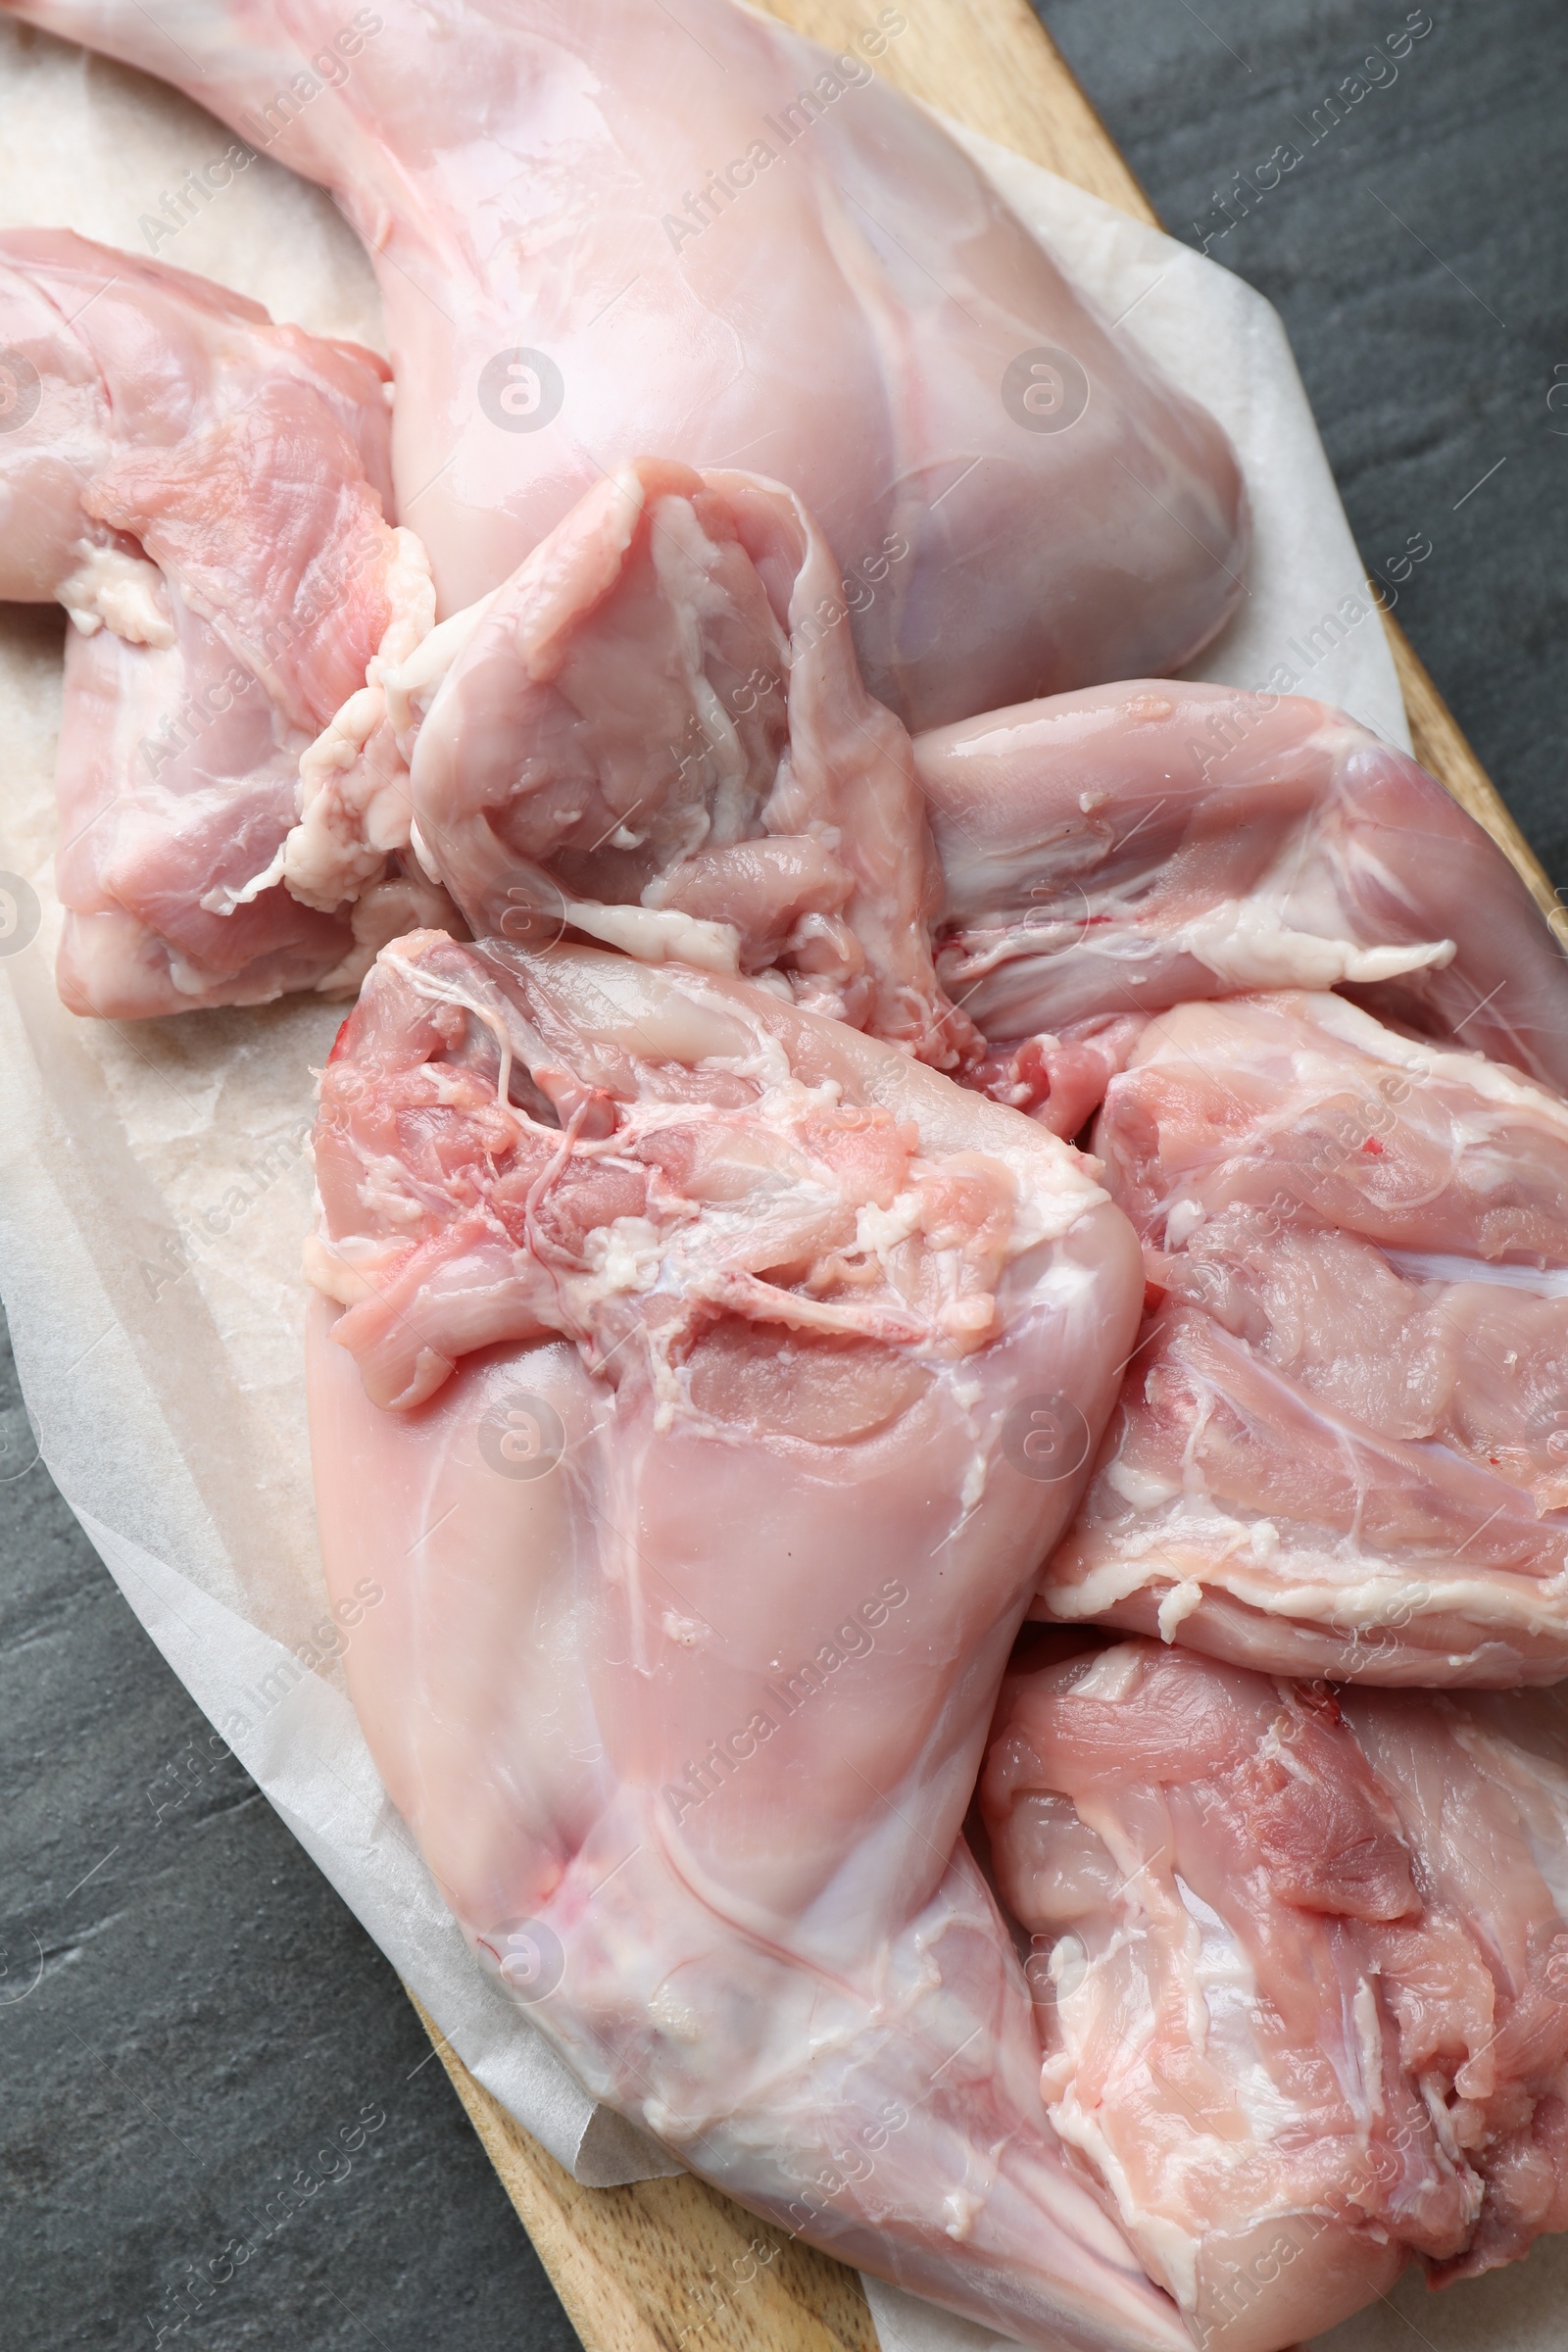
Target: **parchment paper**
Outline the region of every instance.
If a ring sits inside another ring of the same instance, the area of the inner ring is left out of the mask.
[[[204,1710],[480,2080],[581,2180],[603,2185],[675,2168],[641,2134],[590,2101],[519,2012],[481,1976],[379,1783],[345,1692],[341,1630],[331,1628],[315,1538],[303,1392],[300,1242],[310,1220],[312,1070],[323,1061],[342,1009],[308,1001],[139,1024],[79,1022],[61,1010],[51,977],[59,918],[50,884],[63,616],[0,607],[0,868],[30,880],[44,907],[37,938],[0,960],[0,1277],[31,1427],[1,1432],[0,1474],[20,1472],[35,1446],[142,1623]],[[1225,270],[992,144],[960,134],[1030,224],[1124,332],[1219,416],[1236,440],[1253,500],[1255,550],[1242,612],[1193,674],[1256,687],[1284,662],[1307,691],[1409,748],[1394,670],[1280,322],[1268,305]],[[0,24],[0,225],[60,224],[140,253],[167,192],[232,143],[225,128],[163,86],[8,23]],[[156,251],[263,301],[275,317],[382,347],[374,282],[360,248],[325,195],[261,158]],[[1432,2303],[1407,2282],[1392,2304],[1323,2339],[1339,2352],[1379,2352],[1416,2333],[1439,2351],[1547,2352],[1568,2256],[1549,2244],[1525,2266]],[[996,2338],[869,2281],[884,2352],[972,2352]],[[1315,661],[1312,639],[1332,612],[1345,632]]]

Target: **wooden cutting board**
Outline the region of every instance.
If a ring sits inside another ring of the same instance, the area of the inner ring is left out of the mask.
[[[878,2352],[869,2311],[855,2273],[775,2230],[690,2175],[607,2190],[578,2185],[466,2070],[416,2000],[422,2021],[588,2352]],[[906,91],[1151,224],[1159,225],[1149,200],[1025,0],[898,0],[907,24],[876,63],[888,78]],[[1499,843],[1568,946],[1568,919],[1529,847],[1397,624],[1385,615],[1418,759]],[[774,15],[838,51],[876,23],[881,0],[762,0]]]

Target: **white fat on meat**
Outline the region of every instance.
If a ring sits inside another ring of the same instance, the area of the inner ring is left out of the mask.
[[[947,890],[935,936],[939,976],[990,1041],[994,1092],[1061,1127],[1048,1107],[1050,1069],[1033,1066],[1033,1047],[1198,1001],[1264,989],[1347,990],[1386,1021],[1488,1054],[1560,1089],[1568,1087],[1563,912],[1546,919],[1503,852],[1429,774],[1342,712],[1301,698],[1186,681],[1141,679],[1053,697],[916,736],[913,750]]]
[[[646,959],[780,977],[800,1003],[898,1041],[942,1067],[974,1058],[979,1041],[937,987],[927,935],[940,888],[906,730],[864,690],[850,630],[831,618],[840,579],[832,552],[797,496],[761,477],[639,458],[597,485],[474,613],[454,615],[386,673],[383,693],[404,798],[393,809],[474,931],[538,946],[569,927]],[[281,868],[295,893],[328,904],[377,851],[384,794],[364,799],[364,847],[334,802],[308,803]]]
[[[1568,1889],[1560,1858],[1568,1829],[1568,1709],[1556,1693],[1330,1692],[1137,1642],[1018,1671],[1005,1684],[981,1791],[1003,1901],[1027,1932],[1050,2115],[1103,2185],[1152,2271],[1177,2298],[1198,2342],[1223,2352],[1279,2352],[1383,2295],[1412,2258],[1441,2285],[1518,2258],[1540,2232],[1568,2228]]]
[[[386,1594],[350,1648],[350,1686],[376,1763],[486,1969],[519,1997],[589,2086],[781,2227],[1038,2347],[1186,2352],[1181,2321],[1066,2156],[1043,2110],[1027,1985],[1011,1939],[961,1837],[994,1701],[1042,1545],[1066,1516],[1135,1327],[1142,1279],[1132,1236],[1078,1153],[886,1045],[741,979],[634,962],[591,948],[464,948],[430,932],[385,949],[322,1078],[310,1367],[313,1451],[328,1585],[374,1572]],[[1017,1442],[1040,1398],[1081,1415],[1082,1443],[1036,1466]]]
[[[1046,1568],[1036,1613],[1060,1620],[1098,1619],[1268,1670],[1403,1685],[1552,1682],[1568,1671],[1568,1105],[1547,1088],[1480,1055],[1400,1035],[1338,997],[1280,994],[1178,1006],[1151,1021],[1108,1093],[1094,1135],[1108,1188],[1142,1236],[1152,1309],[1081,1513]]]
[[[340,756],[312,743],[362,708],[380,660],[403,660],[434,618],[428,567],[415,534],[390,527],[390,431],[383,364],[368,351],[274,325],[258,306],[191,275],[50,229],[0,234],[0,341],[37,371],[37,402],[0,440],[0,598],[59,602],[71,615],[59,758],[57,884],[66,911],[56,977],[71,1009],[118,1018],[269,1000],[295,988],[352,988],[376,922],[344,903],[395,878],[408,824],[407,779],[391,778],[359,830],[381,844],[344,889],[307,903],[283,887],[282,847],[297,817],[302,755],[327,766]],[[393,927],[457,917],[444,894],[427,885]],[[377,748],[360,725],[355,777],[369,775]]]

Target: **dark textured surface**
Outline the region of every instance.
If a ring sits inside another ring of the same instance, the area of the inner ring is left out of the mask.
[[[572,2352],[574,2334],[392,1971],[250,1782],[145,1637],[39,1464],[5,1349],[0,1356],[0,2346],[10,2352],[87,2346],[274,2352]]]
[[[1568,11],[1561,0],[1503,0],[1411,10],[1394,0],[1035,0],[1040,14],[1171,230],[1258,286],[1284,315],[1362,557],[1377,566],[1424,534],[1433,550],[1400,590],[1397,615],[1557,886],[1568,885],[1568,804],[1562,740],[1568,710]],[[1387,38],[1423,22],[1433,28],[1400,59],[1388,57]],[[1278,158],[1271,191],[1256,176],[1284,145],[1301,160]],[[1364,65],[1381,48],[1380,88]],[[1216,199],[1235,190],[1229,220]]]
[[[235,1765],[213,1752],[205,1721],[150,1646],[30,1453],[12,1387],[0,1477],[0,2094],[6,2268],[0,2345],[178,2345],[188,2352],[242,2346],[565,2352],[571,2332],[389,1969]],[[1561,298],[1568,234],[1568,14],[1560,0],[1506,0],[1441,12],[1388,88],[1371,93],[1314,147],[1304,122],[1406,12],[1331,0],[1204,0],[1202,22],[1178,0],[1044,0],[1043,13],[1171,227],[1196,242],[1225,225],[1214,193],[1293,140],[1304,159],[1210,250],[1271,295],[1287,318],[1363,553],[1376,562],[1425,532],[1434,552],[1405,587],[1398,612],[1557,881],[1568,881],[1568,809],[1559,787],[1560,662],[1568,520],[1568,394],[1549,412],[1553,366],[1568,363]],[[194,2301],[181,2281],[232,2264],[234,2276]]]

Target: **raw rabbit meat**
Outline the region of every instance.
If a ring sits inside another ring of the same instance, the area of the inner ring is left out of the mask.
[[[642,460],[601,482],[494,596],[444,623],[383,685],[397,750],[411,759],[404,832],[476,931],[538,946],[571,926],[655,962],[670,958],[718,970],[780,973],[799,999],[950,1066],[979,1044],[966,1020],[955,1021],[934,980],[927,926],[941,890],[906,731],[861,685],[830,551],[794,495],[759,478]],[[321,905],[354,894],[362,867],[358,763],[309,795],[281,865],[288,887]],[[386,799],[377,768],[368,813],[377,821]]]
[[[461,948],[430,932],[384,950],[324,1075],[316,1148],[323,1217],[308,1262],[318,1289],[310,1345],[313,1446],[326,1575],[335,1593],[371,1571],[387,1592],[348,1652],[350,1684],[377,1766],[484,1964],[522,1998],[585,2082],[744,2201],[810,2239],[1041,2346],[1188,2347],[1176,2314],[1064,2157],[1043,2114],[1028,1992],[1014,1947],[960,1836],[995,1698],[1041,1550],[1063,1521],[1136,1325],[1141,1280],[1133,1237],[1078,1156],[1031,1123],[867,1037],[744,981],[580,949]],[[1042,1456],[1043,1401],[1078,1434]]]
[[[1102,2181],[1151,2273],[1175,2294],[1200,2347],[1267,2352],[1316,2333],[1385,2291],[1413,2256],[1440,2284],[1515,2260],[1541,2232],[1568,2228],[1568,1714],[1557,1693],[1442,1696],[1296,1686],[1135,1641],[1009,1678],[981,1788],[999,1886],[1027,1931],[1052,2122]]]
[[[174,81],[253,143],[332,189],[377,264],[398,393],[394,462],[400,513],[429,546],[444,613],[495,588],[604,474],[649,451],[698,466],[747,466],[789,484],[816,517],[844,571],[869,690],[912,726],[941,723],[1034,693],[1180,666],[1218,631],[1240,595],[1248,539],[1245,489],[1224,432],[1102,325],[938,122],[877,79],[867,63],[904,24],[893,10],[841,60],[724,0],[686,0],[676,13],[636,0],[514,0],[511,6],[391,0],[347,16],[335,0],[5,0],[19,16]],[[878,582],[874,568],[896,541],[907,551]]]
[[[1568,965],[1518,873],[1485,832],[1416,764],[1339,712],[1300,698],[1184,682],[1137,680],[988,714],[915,739],[915,757],[947,886],[937,968],[949,991],[993,1044],[991,1081],[1002,1099],[1041,1112],[1058,1132],[1074,1134],[1147,1014],[1183,1002],[1278,987],[1344,988],[1385,1018],[1481,1051],[1568,1089]],[[1066,1097],[1061,1112],[1049,1107],[1054,1069]],[[1057,1043],[1080,1048],[1063,1072]]]
[[[1153,1304],[1078,1521],[1048,1564],[1037,1612],[1059,1620],[1099,1619],[1267,1670],[1391,1684],[1507,1686],[1568,1676],[1568,1104],[1506,1067],[1393,1032],[1339,997],[1284,994],[1177,1007],[1150,1023],[1124,1073],[1112,1080],[1094,1137],[1108,1190],[1139,1232]]]
[[[417,540],[389,526],[389,423],[384,366],[368,351],[273,325],[260,307],[197,278],[57,231],[0,233],[0,337],[13,410],[0,443],[0,599],[60,602],[71,614],[57,785],[61,824],[55,877],[67,913],[57,968],[61,997],[73,1010],[122,1017],[270,999],[294,988],[353,989],[385,937],[450,903],[416,877],[395,880],[378,855],[353,915],[334,899],[318,911],[258,881],[294,823],[301,758],[376,662],[409,653],[433,620],[433,593]]]

